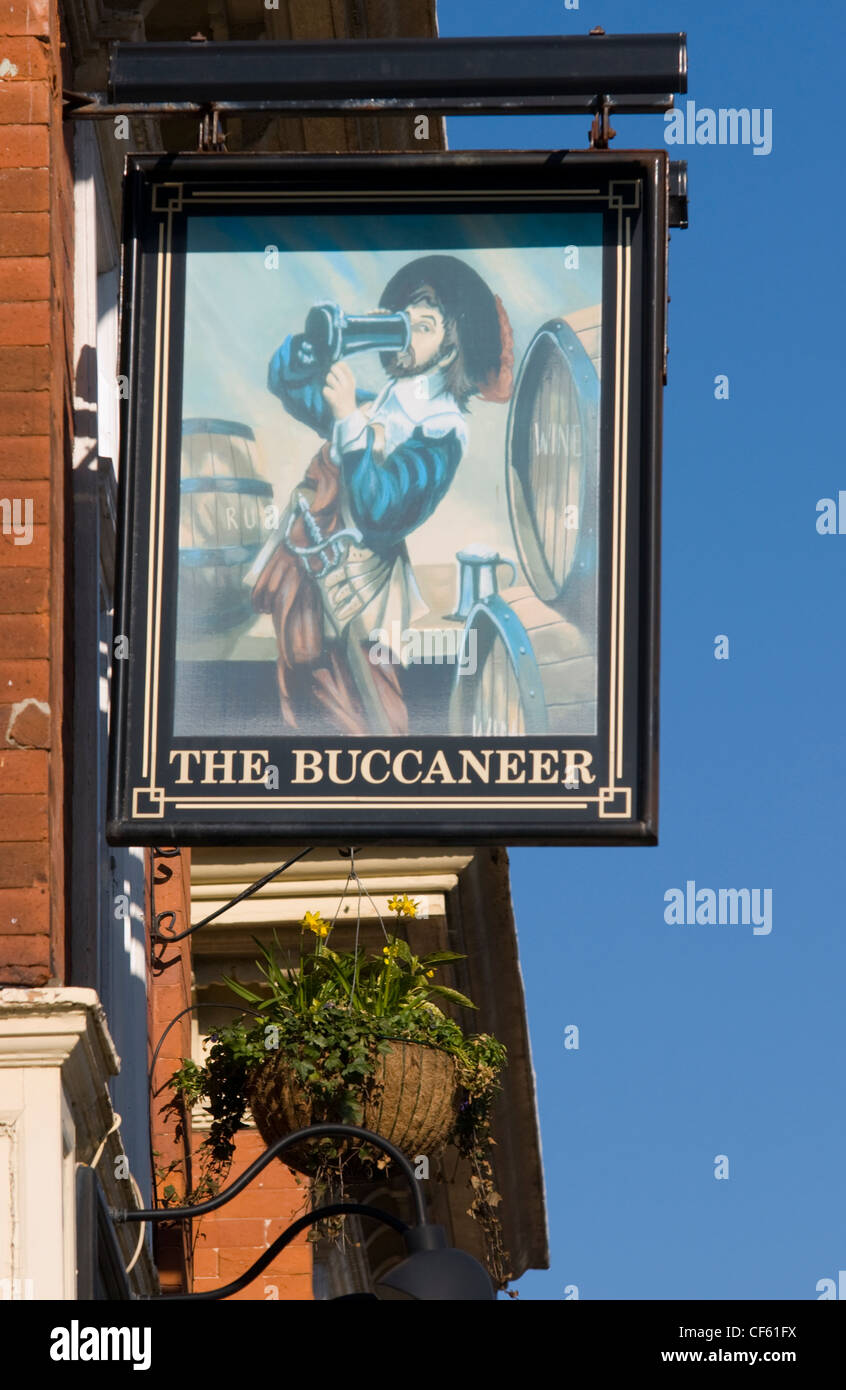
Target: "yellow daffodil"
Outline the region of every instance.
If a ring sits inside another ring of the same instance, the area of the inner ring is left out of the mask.
[[[431,969],[426,972],[427,978],[431,978],[433,977],[435,973],[434,969]]]
[[[329,927],[323,920],[320,912],[307,912],[302,920],[302,927],[311,931],[316,935],[320,937],[324,937],[328,935]]]
[[[411,918],[416,917],[419,903],[411,899],[408,894],[395,894],[388,900],[388,909],[395,912],[400,916],[405,916]]]

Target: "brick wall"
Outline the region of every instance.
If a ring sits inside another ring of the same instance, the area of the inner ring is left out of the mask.
[[[0,0],[0,497],[9,503],[0,535],[0,984],[42,985],[65,977],[63,709],[65,477],[69,432],[72,328],[72,173],[60,107],[61,65],[56,5],[48,0]]]
[[[297,1185],[292,1171],[275,1160],[244,1192],[216,1212],[194,1224],[193,1232],[174,1226],[156,1229],[156,1260],[163,1292],[202,1290],[223,1285],[243,1273],[304,1208],[306,1187]],[[160,1112],[170,1093],[164,1085],[185,1057],[191,1057],[191,1014],[185,1014],[167,1034],[154,1069],[151,1126],[156,1168],[163,1169],[175,1162],[174,1172],[157,1180],[159,1195],[169,1182],[181,1196],[199,1179],[200,1167],[196,1152],[208,1131],[190,1130],[185,1142],[176,1140],[174,1118],[164,1119]],[[151,1050],[171,1023],[191,1002],[191,936],[160,952],[161,964],[154,968],[149,1000],[149,1031]],[[151,915],[173,911],[174,920],[161,923],[165,933],[182,933],[190,924],[190,851],[183,849],[176,857],[150,851]],[[312,1299],[311,1250],[304,1233],[255,1281],[235,1297],[242,1300]],[[235,1159],[224,1186],[235,1180],[266,1148],[255,1131],[243,1131],[238,1137]]]
[[[192,1003],[190,936],[182,941],[156,950],[157,962],[152,971],[152,985],[148,994],[148,1035],[151,1054],[164,1036],[152,1077],[151,1130],[154,1169],[163,1170],[176,1164],[172,1174],[155,1178],[159,1200],[166,1186],[172,1185],[182,1199],[192,1184],[190,1131],[177,1141],[175,1121],[162,1117],[161,1108],[171,1098],[166,1081],[191,1053],[191,1014],[183,1012]],[[163,932],[178,935],[190,925],[190,850],[182,850],[177,856],[163,855],[155,849],[147,853],[149,921],[157,914],[170,911],[175,915],[162,921]],[[155,1227],[155,1251],[161,1286],[164,1292],[186,1291],[191,1279],[190,1233],[186,1227]],[[184,1016],[167,1030],[181,1012]]]
[[[244,1191],[223,1207],[196,1222],[197,1239],[194,1256],[194,1291],[198,1292],[231,1282],[250,1267],[268,1247],[306,1208],[307,1184],[301,1177],[299,1186],[292,1171],[277,1159],[271,1162]],[[252,1301],[264,1300],[305,1301],[312,1299],[312,1248],[304,1231],[245,1289],[231,1296],[233,1300]],[[247,1130],[239,1133],[235,1157],[226,1185],[233,1181],[265,1151],[266,1146],[256,1131]],[[196,1148],[206,1135],[195,1130],[194,1141]]]

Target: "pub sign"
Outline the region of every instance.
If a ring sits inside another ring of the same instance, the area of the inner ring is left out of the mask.
[[[132,157],[127,163],[121,377],[128,384],[124,405],[108,836],[112,843],[638,843],[656,843],[659,456],[666,289],[667,154],[597,151],[417,155]]]

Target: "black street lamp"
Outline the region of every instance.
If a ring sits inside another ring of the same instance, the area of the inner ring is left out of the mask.
[[[427,1222],[422,1190],[408,1158],[389,1141],[362,1127],[340,1124],[317,1124],[297,1131],[274,1142],[227,1190],[194,1207],[111,1210],[114,1223],[170,1221],[200,1217],[220,1207],[240,1193],[275,1157],[304,1140],[326,1137],[353,1137],[380,1149],[398,1164],[409,1183],[415,1207],[415,1224],[410,1226],[392,1214],[362,1203],[330,1203],[295,1220],[241,1276],[221,1288],[203,1292],[167,1296],[168,1301],[209,1301],[227,1297],[246,1287],[302,1230],[324,1218],[336,1215],[361,1215],[384,1223],[403,1235],[408,1255],[382,1278],[379,1284],[410,1300],[483,1301],[496,1299],[493,1285],[483,1266],[467,1253],[448,1246],[444,1227]],[[144,1300],[154,1295],[140,1295]]]

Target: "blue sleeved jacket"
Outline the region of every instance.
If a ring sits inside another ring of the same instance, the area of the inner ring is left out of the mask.
[[[374,431],[368,427],[363,436],[367,444],[345,449],[340,455],[340,466],[352,517],[368,547],[380,553],[397,548],[408,534],[429,519],[450,487],[463,453],[463,442],[456,428],[442,433],[427,433],[425,418],[384,458],[374,455]],[[273,356],[269,366],[268,387],[281,401],[288,413],[327,440],[333,437],[334,417],[322,394],[324,379],[322,371],[297,365],[296,352],[303,335],[290,335]],[[357,406],[374,399],[372,392],[356,391]]]
[[[288,414],[313,429],[324,439],[331,439],[334,421],[331,410],[321,394],[326,381],[323,372],[313,366],[302,367],[297,362],[296,354],[304,338],[303,334],[288,336],[271,358],[268,371],[268,389],[280,399]],[[358,390],[356,394],[357,406],[374,399],[374,393]]]

